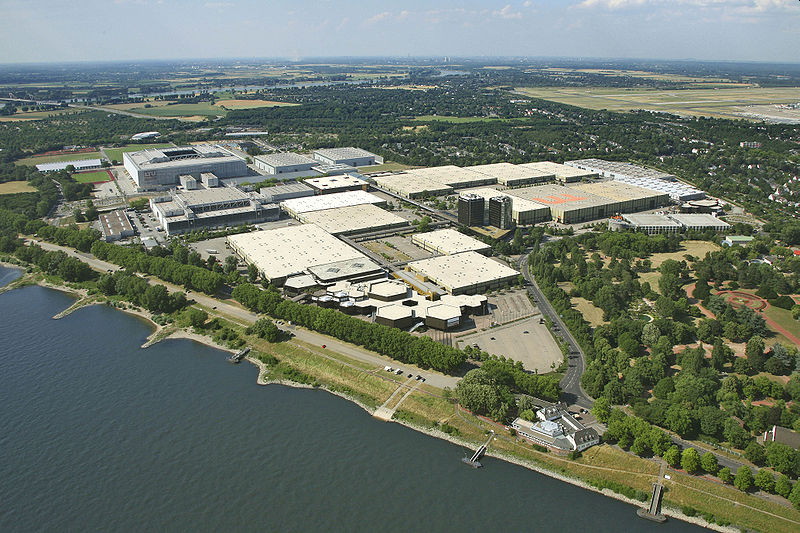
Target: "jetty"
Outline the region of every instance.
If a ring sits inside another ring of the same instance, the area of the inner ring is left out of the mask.
[[[470,458],[464,457],[463,456],[462,461],[463,462],[474,468],[478,468],[482,467],[480,460],[485,454],[488,448],[488,446],[494,437],[495,435],[493,430],[491,430],[487,441],[476,450]]]
[[[661,512],[661,502],[663,494],[663,486],[660,479],[653,486],[653,493],[649,507],[650,508],[639,508],[637,511],[637,515],[642,518],[659,523],[664,523],[668,519]]]
[[[250,347],[247,347],[234,354],[231,355],[227,360],[233,364],[237,364],[242,361],[250,351]]]

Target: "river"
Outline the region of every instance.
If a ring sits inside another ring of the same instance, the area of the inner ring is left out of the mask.
[[[660,526],[636,518],[634,507],[492,458],[484,459],[485,467],[475,471],[460,462],[466,450],[395,424],[377,421],[356,405],[322,391],[255,385],[257,370],[249,364],[230,365],[222,352],[188,340],[168,340],[144,350],[139,348],[151,330],[145,321],[103,306],[84,308],[59,321],[49,318],[72,303],[71,296],[36,285],[0,294],[0,494],[0,532],[53,531],[481,531],[635,531],[684,532],[701,528],[674,520]],[[12,273],[0,267],[0,283],[9,283]]]

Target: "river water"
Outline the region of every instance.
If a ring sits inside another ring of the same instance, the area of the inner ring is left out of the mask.
[[[665,532],[698,531],[698,527],[672,520],[662,527],[636,518],[634,507],[492,458],[484,459],[485,468],[474,470],[459,462],[466,450],[395,424],[376,421],[356,405],[321,391],[255,385],[257,370],[249,364],[229,365],[223,352],[186,340],[168,340],[144,350],[139,348],[151,330],[144,321],[106,307],[86,307],[59,321],[49,317],[71,305],[71,296],[33,285],[0,295],[0,532],[57,531],[537,531],[654,531]],[[0,283],[10,282],[10,270],[0,268]]]

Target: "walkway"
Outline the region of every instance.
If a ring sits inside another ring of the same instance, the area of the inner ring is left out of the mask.
[[[390,396],[373,414],[373,416],[385,421],[390,421],[398,408],[403,402],[418,386],[421,381],[419,379],[415,382],[414,378],[408,378],[405,382],[400,385]],[[392,406],[392,402],[398,394],[403,388],[408,388],[408,391]]]

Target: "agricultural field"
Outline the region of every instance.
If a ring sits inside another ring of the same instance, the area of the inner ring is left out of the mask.
[[[18,112],[13,115],[0,117],[0,122],[34,121],[48,118],[60,115],[69,114],[76,114],[86,112],[83,110],[77,110],[73,108],[62,109],[43,111]]]
[[[112,181],[114,179],[108,170],[98,170],[89,172],[75,173],[70,176],[79,183],[96,183]]]
[[[30,192],[36,192],[37,189],[29,185],[27,181],[9,181],[11,182],[0,183],[0,195],[4,195],[21,193]]]
[[[101,158],[101,154],[95,150],[91,152],[73,153],[53,155],[33,156],[15,161],[15,164],[20,165],[29,165],[31,166],[39,164],[56,162],[81,160],[88,159],[97,159]]]
[[[155,144],[131,144],[116,148],[104,148],[103,151],[109,160],[115,160],[122,163],[123,153],[143,150],[151,148],[167,148],[173,146],[171,143],[157,143]]]
[[[592,74],[613,77],[619,76],[662,81],[681,83],[685,83],[695,85],[713,85],[718,86],[723,85],[737,87],[749,87],[749,84],[736,83],[726,78],[700,77],[687,76],[678,74],[651,72],[651,71],[621,69],[601,69],[585,68],[581,69],[561,68],[546,68],[542,69],[530,69],[529,72],[540,72],[552,74]]]
[[[115,104],[103,107],[144,115],[162,118],[181,118],[193,120],[200,120],[209,117],[225,116],[229,110],[268,107],[300,105],[290,103],[267,100],[248,100],[231,98],[220,100],[213,104],[209,102],[191,103],[171,103],[175,101],[155,100],[142,103]]]
[[[800,102],[800,87],[761,88],[757,87],[726,87],[676,90],[607,88],[600,87],[582,88],[556,87],[546,88],[516,88],[517,93],[527,96],[595,110],[626,111],[642,109],[691,116],[704,116],[724,118],[756,118],[750,106],[771,106]]]

